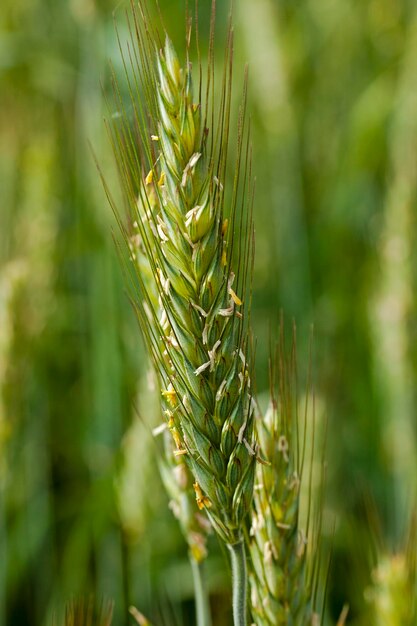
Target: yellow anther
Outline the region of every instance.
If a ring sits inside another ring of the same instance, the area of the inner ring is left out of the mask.
[[[180,437],[178,433],[174,428],[173,430],[172,428],[171,433],[174,439],[177,449],[178,450],[182,449],[182,445],[183,445]]]
[[[195,543],[193,543],[190,548],[193,557],[199,564],[205,559],[207,555],[207,551],[204,544],[204,539],[201,534],[201,541],[196,540],[197,533],[193,533],[193,539]]]
[[[151,135],[151,140],[156,142],[159,141],[159,136],[157,135]]]
[[[158,182],[158,186],[161,187],[164,185],[165,179],[165,174],[166,173],[162,172]]]
[[[150,170],[146,177],[145,182],[146,185],[148,185],[152,183],[153,181],[153,170]]]
[[[221,262],[222,266],[226,266],[227,262],[227,259],[226,252],[224,249],[222,253]]]
[[[229,288],[229,293],[234,303],[239,306],[242,305],[242,301],[241,300],[236,294],[232,288]]]
[[[196,496],[196,500],[198,508],[201,510],[206,507],[206,508],[210,508],[211,507],[211,503],[208,497],[204,495],[199,484],[197,482],[193,484]]]
[[[175,450],[173,454],[177,457],[178,456],[182,456],[187,454],[187,450],[185,449],[177,449],[179,450]]]
[[[162,395],[168,402],[172,407],[175,407],[177,403],[177,395],[175,391],[172,386],[170,384],[167,390],[162,390]]]
[[[221,232],[223,236],[224,236],[227,231],[228,227],[228,219],[226,218],[223,222]]]

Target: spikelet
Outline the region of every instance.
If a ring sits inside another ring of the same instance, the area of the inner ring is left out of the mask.
[[[138,266],[133,262],[129,268],[133,287],[132,298],[145,340],[160,381],[163,410],[176,447],[176,456],[183,456],[194,477],[194,487],[198,508],[206,510],[215,529],[226,543],[233,544],[240,541],[243,521],[251,504],[256,456],[253,438],[253,416],[248,363],[246,296],[249,292],[247,278],[251,256],[252,234],[250,219],[252,191],[249,185],[249,149],[244,137],[244,106],[238,122],[237,158],[234,188],[228,201],[229,212],[225,215],[225,174],[230,118],[232,36],[229,32],[222,93],[219,103],[217,128],[207,129],[207,118],[215,118],[211,106],[212,64],[208,71],[209,79],[205,102],[202,98],[203,88],[193,91],[191,63],[182,68],[168,37],[163,50],[155,52],[155,37],[140,3],[142,14],[134,13],[135,51],[129,46],[129,57],[132,65],[127,77],[139,138],[134,135],[115,81],[115,95],[120,111],[111,127],[113,144],[129,209],[129,225],[125,227],[109,192],[109,197],[132,252],[132,224],[147,261],[142,271],[132,272]],[[152,289],[145,273],[151,273]]]
[[[295,390],[295,342],[289,363],[285,354],[282,333],[278,349],[279,386],[278,397],[272,389],[270,405],[264,417],[256,420],[262,457],[267,461],[257,467],[252,522],[248,542],[252,562],[250,580],[252,616],[256,626],[314,626],[320,623],[319,617],[314,610],[313,594],[317,575],[317,531],[303,529],[300,524],[301,494],[304,448],[300,452],[299,429]]]

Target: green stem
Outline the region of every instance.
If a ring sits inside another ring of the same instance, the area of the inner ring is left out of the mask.
[[[233,545],[228,545],[231,556],[232,575],[233,595],[233,612],[234,626],[247,626],[247,574],[245,548],[243,540]]]
[[[199,562],[190,555],[190,561],[192,569],[194,586],[196,613],[197,626],[211,626],[211,616],[208,596],[204,578],[203,567],[203,563]]]

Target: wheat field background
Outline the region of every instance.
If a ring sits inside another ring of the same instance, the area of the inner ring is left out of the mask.
[[[148,365],[126,291],[112,235],[115,225],[92,155],[91,145],[108,180],[116,187],[116,173],[104,124],[105,96],[110,90],[110,57],[117,72],[122,72],[114,21],[122,38],[127,36],[124,14],[130,4],[111,0],[3,0],[0,20],[0,626],[46,626],[67,601],[80,596],[113,599],[115,626],[133,624],[127,608],[134,603],[158,625],[194,624],[192,582],[183,540],[173,518],[158,472],[151,429],[158,422],[156,397],[149,387]],[[416,256],[417,140],[417,8],[412,0],[235,0],[234,5],[236,84],[249,62],[249,96],[256,188],[254,215],[256,235],[252,324],[256,350],[256,388],[260,398],[268,389],[268,354],[281,312],[297,324],[299,379],[307,379],[310,329],[314,323],[313,373],[318,432],[327,431],[326,474],[323,543],[332,550],[325,625],[335,624],[345,602],[351,606],[346,624],[396,626],[371,616],[372,585],[378,586],[378,566],[404,554],[416,495],[417,260]],[[228,571],[221,546],[212,537],[207,570],[215,625],[230,624]],[[185,7],[182,0],[160,0],[164,21],[180,55],[184,51]],[[218,0],[215,52],[220,57],[224,46],[229,5]],[[203,55],[207,53],[210,3],[200,0],[200,36]]]

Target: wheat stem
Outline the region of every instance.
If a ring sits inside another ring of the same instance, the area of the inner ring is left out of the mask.
[[[243,540],[228,546],[230,553],[232,572],[233,600],[233,614],[234,626],[247,626],[247,573],[245,547]]]
[[[204,575],[204,566],[203,562],[197,560],[190,554],[190,560],[193,577],[195,600],[197,626],[211,626],[212,622],[206,583]]]

